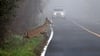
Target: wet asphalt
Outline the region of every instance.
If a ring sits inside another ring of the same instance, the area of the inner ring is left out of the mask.
[[[53,18],[54,27],[53,25],[54,33],[54,35],[52,40],[48,47],[47,51],[45,56],[100,56],[100,38],[84,30],[71,22],[72,21],[66,18]],[[92,25],[95,25],[95,27],[91,26],[93,27],[89,26],[87,27],[88,24],[89,23],[85,24],[85,22],[79,24],[83,24],[85,26],[88,28],[90,27],[91,29],[95,28],[96,31],[100,31],[99,30],[99,27],[94,24],[96,23],[92,23]],[[78,22],[77,19],[76,22]],[[98,29],[96,29],[97,27]]]

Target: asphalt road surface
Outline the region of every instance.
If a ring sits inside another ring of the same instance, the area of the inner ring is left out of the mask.
[[[89,23],[91,24],[90,26],[88,22],[87,24],[83,21],[81,22],[80,20],[78,23],[78,20],[72,20],[65,18],[55,18],[54,20],[53,18],[54,26],[54,36],[49,46],[48,47],[46,54],[46,56],[100,56],[100,35],[97,33],[95,32],[99,32],[100,27],[99,29],[98,25],[94,25],[98,22],[93,21],[95,22],[93,23],[94,22]]]

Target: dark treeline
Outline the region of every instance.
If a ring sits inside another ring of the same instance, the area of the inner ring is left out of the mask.
[[[9,27],[8,26],[12,20],[12,16],[14,16],[14,12],[13,14],[14,11],[15,13],[14,8],[17,7],[15,3],[19,0],[0,0],[0,45],[3,44],[5,37],[6,35],[7,37],[9,30],[8,32]]]
[[[37,27],[43,24],[45,20],[45,16],[43,14],[43,10],[45,6],[47,0],[0,0],[0,48],[1,46],[1,45],[5,43],[5,39],[7,39],[9,35],[10,36],[12,34],[22,34],[22,35],[29,30]]]

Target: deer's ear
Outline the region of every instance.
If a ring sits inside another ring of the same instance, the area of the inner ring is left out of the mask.
[[[25,32],[24,34],[24,38],[31,38],[28,36],[28,32]]]

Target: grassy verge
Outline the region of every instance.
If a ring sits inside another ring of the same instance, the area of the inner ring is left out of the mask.
[[[7,41],[6,45],[5,45],[5,49],[0,49],[0,56],[37,56],[37,55],[35,51],[37,51],[36,49],[40,48],[40,46],[39,46],[44,39],[44,37],[42,35],[37,37],[34,37],[30,39],[23,39],[23,38],[21,38],[21,36],[16,36],[14,37],[13,41],[10,40],[10,41]],[[38,51],[41,51],[41,50],[38,50]],[[8,42],[9,42],[9,43]]]

